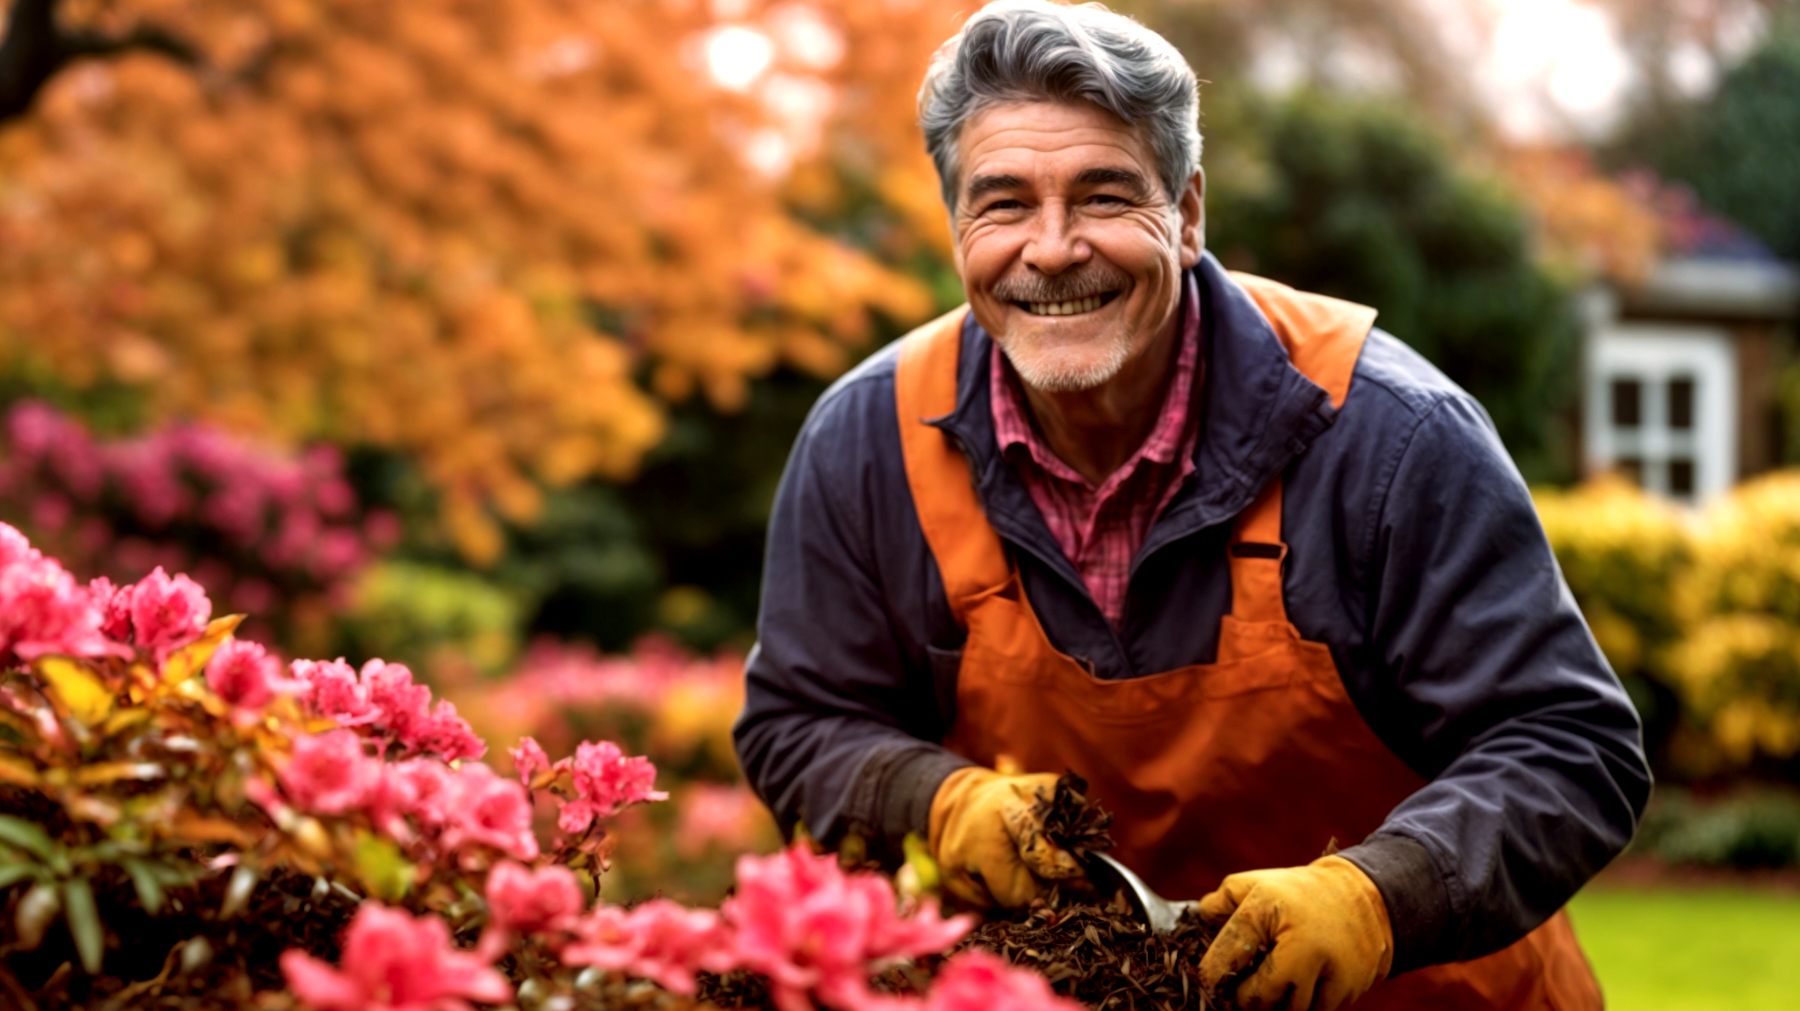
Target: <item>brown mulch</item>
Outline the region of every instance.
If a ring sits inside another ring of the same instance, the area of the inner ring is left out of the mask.
[[[1198,966],[1213,933],[1194,918],[1186,918],[1170,936],[1153,936],[1122,889],[1109,896],[1060,889],[1026,909],[992,914],[950,953],[978,947],[1046,976],[1055,991],[1098,1011],[1201,1011],[1229,1006],[1208,1000],[1199,985]],[[1112,816],[1086,798],[1087,783],[1072,774],[1061,777],[1052,796],[1040,801],[1037,812],[1053,842],[1082,858],[1113,846],[1108,830]],[[759,976],[740,972],[701,978],[700,998],[725,1009],[768,1009],[768,990]],[[942,957],[933,957],[884,973],[876,982],[879,989],[902,994],[923,992]]]
[[[102,974],[91,977],[81,970],[65,925],[54,925],[35,951],[10,951],[0,946],[0,1006],[16,1005],[23,1011],[137,1011],[233,1011],[253,1005],[255,992],[284,987],[277,963],[280,952],[297,945],[334,961],[338,954],[338,938],[357,905],[346,893],[318,887],[314,878],[281,868],[256,887],[243,914],[226,920],[219,916],[230,872],[221,873],[169,895],[169,908],[156,918],[141,911],[129,881],[121,874],[95,881],[97,904],[110,941]],[[10,925],[12,909],[0,910]]]

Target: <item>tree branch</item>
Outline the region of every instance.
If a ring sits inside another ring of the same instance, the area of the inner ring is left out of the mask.
[[[56,0],[15,0],[5,22],[6,34],[0,42],[0,123],[27,113],[46,82],[65,65],[79,58],[137,50],[157,52],[189,65],[199,61],[196,52],[183,41],[155,27],[139,27],[123,36],[111,37],[85,31],[66,31],[57,23]]]

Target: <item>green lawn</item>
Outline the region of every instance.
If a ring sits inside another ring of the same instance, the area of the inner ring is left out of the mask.
[[[1800,895],[1760,894],[1742,890],[1589,890],[1577,896],[1569,908],[1576,930],[1603,986],[1609,1011],[1789,1011],[1800,1008]]]

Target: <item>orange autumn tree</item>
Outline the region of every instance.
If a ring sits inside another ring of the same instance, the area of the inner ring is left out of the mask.
[[[934,182],[913,127],[912,95],[932,48],[956,28],[955,7],[941,1],[772,3],[661,0],[64,0],[55,11],[64,29],[97,38],[155,37],[174,44],[71,61],[48,79],[28,114],[0,126],[0,367],[78,388],[117,383],[140,390],[152,417],[196,417],[279,442],[318,438],[412,453],[439,491],[447,530],[472,559],[492,558],[501,544],[496,519],[530,521],[543,488],[594,476],[624,479],[662,433],[664,405],[698,392],[726,410],[743,401],[749,380],[784,362],[825,375],[841,368],[878,313],[909,324],[932,308],[922,285],[816,226],[844,198],[835,181],[861,173],[893,213],[880,245],[897,254],[942,239]]]

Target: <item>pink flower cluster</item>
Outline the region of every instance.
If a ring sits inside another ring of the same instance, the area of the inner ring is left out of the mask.
[[[210,659],[205,671],[206,682],[212,691],[236,710],[254,713],[278,695],[296,693],[304,688],[300,683],[283,677],[280,661],[268,654],[263,646],[253,641],[230,639],[221,644]]]
[[[55,559],[46,557],[30,545],[26,537],[11,526],[0,522],[0,663],[9,663],[16,659],[29,660],[48,654],[90,657],[125,652],[108,641],[101,628],[105,612],[95,593],[79,584]]]
[[[947,961],[933,979],[929,994],[922,1003],[921,1011],[1086,1011],[1080,1003],[1056,995],[1043,976],[1011,965],[998,956],[979,950],[970,950],[958,954]]]
[[[277,610],[282,597],[295,593],[336,592],[399,533],[391,516],[358,517],[356,495],[344,478],[342,459],[335,450],[320,446],[298,456],[272,452],[210,428],[187,424],[138,438],[99,442],[78,422],[38,401],[18,403],[7,416],[0,452],[0,505],[25,518],[39,536],[50,538],[77,569],[135,575],[158,565],[188,571],[234,609],[255,614]]]
[[[116,588],[104,577],[94,580],[91,586],[97,603],[104,608],[104,633],[117,642],[129,643],[150,654],[159,664],[179,648],[199,638],[204,632],[211,616],[212,605],[203,588],[182,573],[170,578],[160,566],[139,582]]]
[[[478,847],[487,847],[521,860],[536,859],[540,849],[532,828],[532,808],[526,789],[497,775],[486,764],[468,763],[455,770],[435,759],[422,757],[389,763],[369,753],[364,738],[348,728],[298,738],[279,776],[283,792],[292,806],[312,815],[346,815],[363,813],[387,835],[425,856],[465,854]]]
[[[580,886],[572,872],[563,866],[553,865],[531,870],[512,862],[500,862],[490,871],[485,890],[491,926],[499,930],[527,934],[571,930],[583,911],[585,903]]]
[[[673,993],[691,996],[697,989],[696,973],[749,969],[768,977],[776,1004],[783,1011],[815,1011],[819,1004],[845,1011],[1081,1011],[1080,1005],[1056,996],[1043,978],[984,952],[962,952],[945,962],[924,999],[880,995],[869,986],[869,977],[894,960],[940,953],[956,943],[969,929],[969,918],[942,919],[933,906],[903,916],[885,877],[844,873],[831,856],[815,856],[798,847],[770,857],[739,860],[739,893],[720,910],[690,909],[660,898],[629,908],[603,905],[583,914],[584,898],[572,872],[558,865],[531,870],[505,861],[492,868],[485,890],[490,924],[474,952],[454,950],[444,923],[365,902],[348,929],[340,970],[294,949],[282,954],[281,966],[293,992],[316,1011],[452,1011],[465,1008],[467,999],[498,1003],[513,996],[490,967],[517,934],[547,938],[564,966],[591,966],[650,979]]]
[[[341,727],[353,727],[370,736],[394,742],[408,753],[434,752],[448,761],[479,758],[486,753],[486,745],[447,699],[432,705],[430,688],[416,683],[408,667],[372,658],[359,672],[341,659],[333,661],[295,661],[291,670],[300,687],[300,698],[314,714],[335,720]]]
[[[653,789],[657,770],[647,757],[626,755],[612,742],[584,742],[578,745],[575,755],[551,764],[544,750],[533,738],[526,737],[516,749],[508,749],[521,783],[528,786],[538,774],[550,770],[568,770],[576,796],[562,804],[557,824],[564,833],[577,834],[587,831],[595,820],[610,817],[631,804],[666,799],[669,794]]]
[[[775,1004],[783,1011],[812,1011],[810,996],[832,1006],[858,1011],[876,1003],[867,979],[872,969],[895,960],[942,952],[959,940],[973,926],[970,917],[942,918],[931,903],[907,917],[900,916],[893,888],[886,878],[871,874],[845,874],[831,855],[814,856],[798,845],[766,858],[744,855],[737,863],[737,891],[720,909],[734,930],[739,963],[767,977]]]
[[[720,691],[741,692],[742,664],[741,657],[694,658],[685,653],[676,643],[656,636],[648,636],[636,643],[630,656],[601,655],[591,646],[544,639],[531,645],[517,671],[492,696],[491,704],[514,725],[533,723],[521,717],[549,708],[621,706],[643,709],[657,707],[674,689],[697,685],[717,686]]]
[[[559,958],[567,965],[588,965],[650,979],[671,992],[690,996],[697,990],[696,972],[726,972],[743,965],[735,949],[736,937],[717,911],[687,908],[666,899],[653,899],[630,909],[614,906],[600,906],[579,922],[576,941],[563,949]]]
[[[169,576],[159,567],[138,583],[117,587],[103,577],[82,588],[56,559],[43,556],[16,528],[0,522],[0,655],[27,660],[50,653],[88,657],[114,655],[130,657],[133,645],[158,663],[205,633],[212,605],[201,587],[183,575]]]
[[[686,859],[697,859],[713,846],[723,852],[739,853],[758,848],[757,841],[769,818],[761,803],[747,785],[691,782],[677,796],[678,813],[675,844],[678,853]]]
[[[437,916],[414,917],[407,912],[367,901],[358,910],[345,933],[341,971],[295,948],[281,954],[279,964],[293,993],[316,1011],[467,1011],[471,1000],[493,1005],[512,1001],[513,989],[483,956],[454,949],[448,926]]]
[[[603,905],[584,917],[576,929],[577,940],[562,951],[562,961],[572,965],[593,965],[649,978],[675,993],[692,994],[696,971],[722,972],[743,967],[767,976],[776,1005],[784,1011],[814,1011],[814,1000],[847,1011],[879,1011],[893,1002],[869,989],[869,975],[895,960],[942,952],[958,941],[972,925],[969,917],[942,918],[932,904],[902,916],[892,884],[877,874],[845,874],[832,856],[816,856],[797,846],[768,857],[742,856],[737,864],[738,892],[717,911],[689,910],[669,902],[649,902],[629,910]]]

